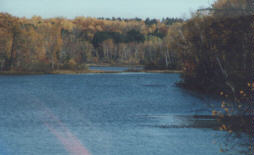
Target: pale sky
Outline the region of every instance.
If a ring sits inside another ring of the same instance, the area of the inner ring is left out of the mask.
[[[0,12],[6,12],[11,14],[15,16],[22,17],[24,16],[29,18],[35,15],[44,17],[42,18],[58,17],[75,18],[76,16],[97,17],[117,17],[132,18],[136,17],[143,18],[149,17],[150,18],[156,18],[160,19],[164,17],[188,17],[191,11],[195,11],[201,7],[207,7],[212,4],[213,0],[0,0]]]

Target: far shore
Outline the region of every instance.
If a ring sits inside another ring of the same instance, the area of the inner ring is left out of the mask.
[[[135,70],[117,71],[113,71],[95,70],[53,70],[55,71],[47,72],[33,72],[15,71],[2,71],[1,70],[0,75],[34,75],[51,74],[87,74],[92,73],[96,74],[107,73],[120,73],[137,72],[154,73],[182,73],[182,71],[180,70]]]
[[[114,63],[116,64],[104,63],[100,63],[96,64],[92,63],[88,63],[87,66],[94,67],[142,67],[145,65],[135,64],[122,64]]]

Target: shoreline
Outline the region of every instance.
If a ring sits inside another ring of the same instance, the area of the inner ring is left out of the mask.
[[[4,71],[0,72],[0,75],[39,75],[56,74],[87,74],[92,73],[96,74],[117,73],[128,73],[132,72],[137,73],[170,73],[182,73],[182,71],[180,70],[136,70],[116,71],[112,71],[94,70],[54,70],[56,71],[46,72],[31,72],[13,71]]]
[[[115,63],[117,64],[102,63],[95,64],[93,63],[88,63],[87,66],[92,67],[144,67],[144,65],[136,64],[119,64]]]

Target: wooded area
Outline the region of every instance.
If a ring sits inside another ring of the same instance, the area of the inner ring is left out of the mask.
[[[86,69],[85,64],[90,63],[128,64],[153,64],[160,65],[166,68],[174,68],[176,65],[176,57],[174,53],[165,49],[168,48],[166,37],[170,29],[170,25],[176,22],[182,22],[181,19],[168,18],[161,21],[153,19],[147,19],[144,21],[138,18],[134,19],[129,19],[113,18],[111,19],[78,17],[72,20],[61,18],[43,19],[40,17],[34,17],[30,19],[14,17],[5,13],[1,13],[0,16],[0,71],[14,70],[19,71],[48,71],[58,69]]]
[[[241,2],[232,0],[228,1],[222,0],[218,0],[213,6],[215,9],[212,15],[208,16],[196,16],[181,25],[182,30],[179,36],[178,45],[181,61],[182,59],[184,72],[183,79],[187,87],[200,90],[207,93],[216,92],[217,94],[221,91],[228,95],[237,98],[244,94],[239,92],[244,92],[245,96],[250,96],[250,84],[253,83],[254,71],[254,42],[253,38],[254,30],[253,26],[254,22],[253,15],[249,14],[247,7],[247,2],[243,0]],[[234,14],[231,9],[236,9],[246,10],[239,13],[237,10]]]

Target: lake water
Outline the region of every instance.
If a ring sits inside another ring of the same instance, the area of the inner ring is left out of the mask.
[[[191,93],[175,86],[174,83],[180,80],[179,74],[139,73],[119,73],[117,74],[92,74],[70,75],[42,75],[20,76],[0,76],[0,154],[31,155],[62,154],[122,155],[212,155],[239,154],[238,150],[245,150],[244,146],[238,145],[246,139],[244,135],[240,138],[230,138],[227,132],[217,131],[207,128],[198,128],[184,127],[188,122],[184,118],[188,118],[194,115],[210,115],[212,109],[209,105],[214,104],[215,108],[221,102]],[[229,145],[229,146],[236,144],[230,152],[221,152],[220,148]]]

